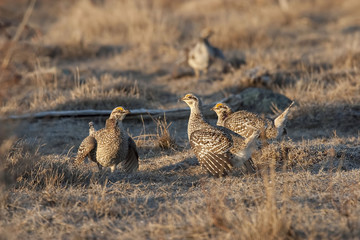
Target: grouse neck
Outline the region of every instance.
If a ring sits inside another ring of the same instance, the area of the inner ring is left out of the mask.
[[[224,111],[218,112],[218,116],[217,125],[222,126],[224,126],[225,120],[227,118],[233,113],[231,110],[227,110],[229,111]]]
[[[201,108],[201,104],[200,106],[197,106],[190,109],[190,114],[188,126],[188,136],[190,139],[190,135],[195,131],[203,127],[205,123],[206,125],[207,123],[203,116],[203,114],[200,108]]]
[[[106,120],[105,128],[108,129],[115,129],[113,128],[117,127],[117,122],[115,118],[110,118]]]

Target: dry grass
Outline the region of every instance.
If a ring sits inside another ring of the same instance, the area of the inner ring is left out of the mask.
[[[140,157],[140,172],[127,175],[119,170],[112,174],[108,171],[98,172],[96,164],[88,162],[76,167],[72,160],[81,141],[88,133],[88,121],[93,121],[97,129],[104,127],[105,118],[73,118],[33,120],[18,122],[0,121],[0,152],[0,239],[36,238],[42,239],[139,239],[358,239],[360,234],[360,173],[360,134],[359,129],[360,103],[360,25],[358,13],[360,2],[351,0],[285,1],[247,1],[217,0],[195,1],[90,0],[49,2],[38,0],[29,19],[23,21],[24,29],[20,26],[28,5],[27,1],[19,0],[0,3],[0,24],[10,22],[10,25],[0,25],[0,58],[9,60],[0,73],[1,116],[49,110],[108,109],[121,105],[130,108],[177,108],[186,106],[176,100],[189,91],[197,94],[208,104],[250,87],[260,87],[270,89],[297,101],[289,116],[288,136],[280,141],[271,142],[254,153],[252,157],[259,170],[256,175],[244,175],[236,169],[231,176],[215,179],[205,173],[190,149],[186,134],[187,119],[175,119],[170,122],[165,118],[149,120],[124,119],[124,126],[137,144]],[[172,77],[176,59],[183,48],[192,42],[206,26],[216,31],[210,42],[220,48],[231,62],[241,62],[232,73],[223,73],[216,63],[210,68],[209,75],[196,80],[188,66],[180,66],[178,79]],[[288,1],[288,7],[279,3]]]
[[[165,118],[156,120],[157,128],[157,138],[158,146],[162,149],[171,149],[175,147],[176,147],[175,139],[171,136],[169,129],[172,123],[167,124],[166,116],[163,117]]]

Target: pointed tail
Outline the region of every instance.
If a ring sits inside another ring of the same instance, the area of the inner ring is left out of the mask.
[[[274,120],[274,124],[276,128],[278,128],[282,126],[283,126],[287,119],[287,116],[291,107],[294,105],[295,101],[293,101],[289,106],[289,107],[284,110],[282,114],[281,114]]]

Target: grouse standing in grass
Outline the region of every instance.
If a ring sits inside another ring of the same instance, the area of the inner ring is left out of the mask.
[[[232,168],[245,166],[248,172],[255,172],[254,166],[250,157],[254,147],[255,140],[259,134],[255,131],[250,137],[246,139],[232,131],[223,127],[210,125],[204,118],[201,109],[202,105],[199,98],[192,94],[186,94],[181,100],[187,103],[190,108],[190,115],[188,125],[188,136],[191,147],[200,163],[208,172],[215,176],[223,176],[231,172]]]
[[[89,123],[89,135],[80,144],[75,162],[80,163],[87,157],[92,161],[96,162],[100,170],[104,167],[110,167],[112,173],[120,162],[125,172],[134,172],[138,170],[139,165],[138,158],[138,154],[135,142],[133,140],[124,129],[121,122],[130,111],[125,109],[122,107],[116,107],[111,113],[109,118],[106,121],[105,128],[95,131],[92,123]]]
[[[177,62],[178,64],[186,62],[194,70],[196,78],[199,78],[202,70],[206,75],[209,68],[216,59],[218,59],[223,62],[224,67],[230,66],[226,61],[225,57],[221,50],[215,47],[210,44],[209,39],[213,34],[213,31],[209,30],[210,29],[206,29],[202,32],[201,36],[191,48],[187,48],[184,50],[184,54]]]

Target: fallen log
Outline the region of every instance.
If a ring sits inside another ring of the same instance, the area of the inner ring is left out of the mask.
[[[251,88],[250,88],[238,94],[230,96],[219,101],[209,104],[203,105],[203,114],[207,117],[215,118],[216,114],[210,110],[216,103],[221,102],[227,103],[234,111],[241,109],[249,110],[255,112],[267,114],[273,114],[272,110],[273,104],[283,110],[291,103],[291,100],[280,94],[274,93],[270,90]],[[78,110],[56,111],[49,111],[19,115],[11,115],[0,119],[1,120],[14,120],[37,119],[66,118],[83,118],[109,116],[112,110],[97,110],[89,109],[87,110]],[[188,118],[191,110],[187,107],[179,108],[166,110],[156,109],[130,109],[131,113],[124,120],[131,120],[140,119],[145,120],[156,119],[164,116],[168,119],[181,119]]]
[[[1,118],[1,120],[15,120],[38,119],[65,118],[80,118],[103,117],[108,117],[112,110],[97,110],[90,109],[86,110],[80,110],[58,111],[47,111],[31,114],[15,115],[11,115],[5,118]],[[189,117],[190,112],[189,108],[178,108],[174,109],[165,110],[155,109],[131,109],[131,113],[126,116],[125,120],[130,120],[141,119],[146,120],[157,119],[165,116],[167,120],[168,119],[183,119]],[[214,117],[216,116],[214,112],[209,110],[213,105],[209,104],[204,106],[204,115],[208,117]]]
[[[79,118],[98,117],[105,116],[103,117],[109,116],[112,110],[100,110],[89,109],[85,110],[79,110],[57,111],[47,111],[36,113],[31,114],[15,115],[11,115],[5,118],[2,118],[2,120],[14,120],[35,119],[39,119],[62,118]],[[165,115],[168,118],[183,118],[189,116],[189,109],[183,108],[179,108],[177,109],[164,110],[154,109],[131,109],[131,113],[127,115],[126,119],[134,119],[139,118],[147,119],[161,117]]]

